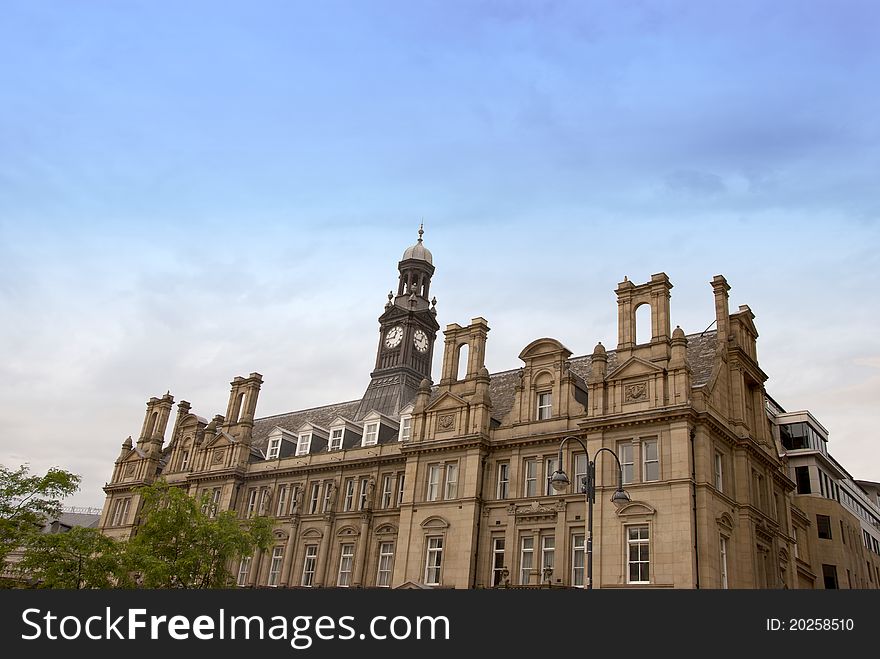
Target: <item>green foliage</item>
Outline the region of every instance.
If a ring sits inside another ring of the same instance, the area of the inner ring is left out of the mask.
[[[81,589],[88,588],[108,588],[127,585],[127,577],[123,569],[123,545],[104,535],[96,529],[81,527],[74,527],[63,533],[43,533],[30,536],[22,559],[16,566],[23,580],[36,582],[43,588]]]
[[[232,576],[227,567],[230,562],[253,552],[256,547],[266,548],[271,540],[271,524],[267,518],[257,518],[242,524],[232,511],[221,512],[212,518],[205,512],[211,508],[207,497],[199,502],[183,490],[160,481],[139,490],[143,500],[140,525],[137,534],[127,545],[128,568],[138,575],[138,584],[148,588],[218,588],[230,585]]]
[[[39,531],[47,520],[59,514],[61,500],[78,490],[81,477],[59,468],[50,468],[44,476],[29,475],[29,465],[22,465],[16,470],[11,470],[4,466],[0,466],[0,564],[9,552],[24,544],[28,539]]]

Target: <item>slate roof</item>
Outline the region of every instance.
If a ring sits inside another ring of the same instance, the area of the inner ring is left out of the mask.
[[[256,419],[253,431],[253,446],[261,452],[265,451],[268,433],[276,426],[293,432],[306,422],[326,428],[339,416],[354,419],[360,400],[339,403]],[[717,330],[712,330],[697,334],[688,335],[687,357],[692,373],[692,386],[699,387],[708,383],[712,371],[717,341]],[[501,421],[512,409],[519,376],[519,368],[490,375],[489,395],[492,401],[492,417]],[[590,371],[592,355],[585,355],[569,359],[571,370],[582,380],[586,380]],[[619,366],[616,350],[607,350],[607,370],[609,374]],[[431,398],[439,394],[435,385]]]

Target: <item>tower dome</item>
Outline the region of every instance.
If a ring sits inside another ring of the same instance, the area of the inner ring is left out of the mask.
[[[407,248],[403,254],[401,261],[411,260],[412,259],[424,261],[432,265],[432,253],[423,244],[422,236],[424,232],[423,225],[420,225],[419,236],[417,243]]]

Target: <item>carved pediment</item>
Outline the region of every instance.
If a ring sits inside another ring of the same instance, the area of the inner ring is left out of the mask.
[[[531,504],[515,507],[515,516],[518,522],[528,520],[555,518],[560,510],[559,504],[549,506],[541,504],[537,501],[533,501]],[[563,506],[564,510],[564,502],[559,501]]]
[[[346,525],[341,528],[337,531],[337,536],[355,536],[359,535],[359,531],[355,527],[350,525]]]
[[[545,337],[534,340],[521,351],[519,358],[524,361],[528,361],[539,356],[552,355],[561,354],[565,360],[573,353],[557,340],[549,337]]]
[[[449,528],[449,523],[444,518],[437,516],[431,516],[424,520],[420,525],[423,529],[430,530],[437,530]]]
[[[376,529],[375,534],[378,535],[393,535],[398,533],[398,529],[392,524],[383,524]]]
[[[222,448],[235,444],[235,439],[223,430],[214,436],[210,441],[205,444],[206,448]]]
[[[288,539],[288,533],[280,529],[275,529],[273,532],[273,537],[276,541],[280,541]]]
[[[303,530],[301,534],[301,538],[321,538],[323,534],[319,529],[312,527]]]
[[[606,376],[606,381],[617,381],[621,380],[643,378],[647,376],[653,376],[659,373],[663,373],[663,369],[647,361],[637,357],[632,357]]]
[[[647,503],[640,501],[631,501],[617,509],[616,514],[620,517],[629,517],[640,516],[638,517],[653,516],[657,510]]]
[[[468,406],[465,400],[454,394],[449,392],[444,392],[435,400],[427,406],[426,411],[439,411],[447,409],[457,409],[464,406]]]
[[[733,531],[734,527],[734,523],[733,519],[729,513],[725,512],[716,517],[716,522],[718,526],[729,533]]]

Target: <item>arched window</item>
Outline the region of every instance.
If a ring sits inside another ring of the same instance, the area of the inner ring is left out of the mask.
[[[466,377],[469,357],[469,345],[465,343],[459,346],[458,351],[456,375],[456,380],[461,381]]]
[[[643,303],[636,308],[634,316],[635,324],[635,332],[634,332],[636,344],[639,345],[650,343],[653,335],[652,330],[651,306],[647,303]]]

